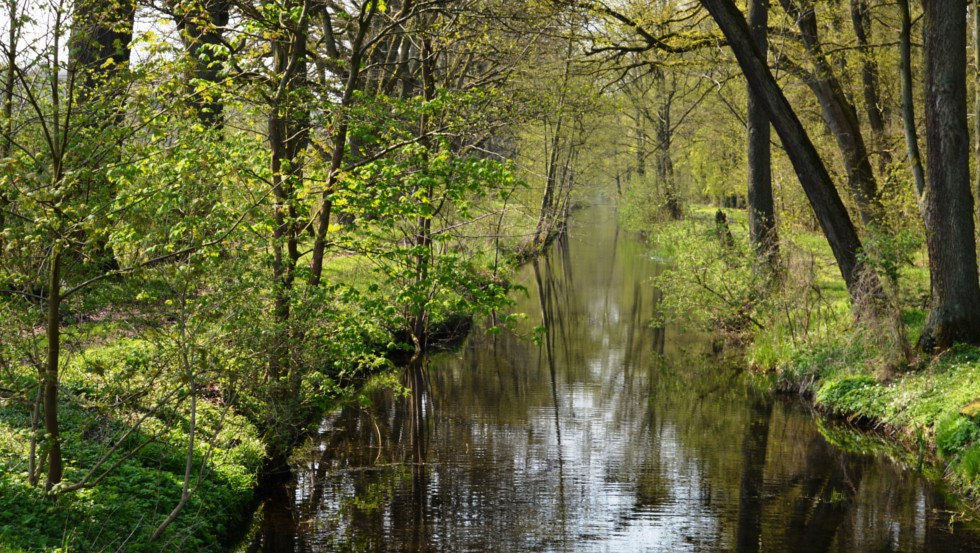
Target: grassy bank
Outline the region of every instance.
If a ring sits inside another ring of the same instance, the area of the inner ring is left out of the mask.
[[[924,357],[904,347],[917,340],[925,318],[929,290],[928,268],[921,242],[913,233],[894,233],[885,239],[866,241],[880,273],[885,277],[896,316],[891,320],[860,323],[851,318],[849,298],[827,243],[816,230],[801,229],[783,230],[780,255],[785,272],[774,286],[752,266],[747,244],[747,223],[744,211],[726,210],[733,239],[729,243],[715,221],[715,208],[694,208],[683,221],[658,223],[648,232],[653,255],[669,262],[672,267],[656,283],[664,291],[663,318],[716,330],[745,348],[746,362],[761,387],[805,395],[824,413],[884,432],[906,448],[934,459],[947,480],[959,491],[976,499],[980,484],[980,348],[958,346],[935,357]]]
[[[80,483],[102,458],[106,459],[89,480],[92,485],[49,499],[42,488],[29,483],[27,461],[30,448],[30,409],[15,399],[0,400],[0,551],[159,551],[163,550],[220,551],[220,538],[246,513],[265,450],[254,426],[220,397],[206,397],[197,403],[196,447],[192,483],[197,487],[175,521],[153,544],[148,543],[150,535],[180,500],[184,477],[190,425],[185,402],[175,402],[176,407],[157,408],[173,384],[160,380],[156,368],[159,352],[151,341],[105,333],[106,327],[74,330],[88,332],[93,344],[71,360],[63,369],[61,414],[63,447],[68,463],[65,482]],[[30,385],[33,377],[23,368],[16,371],[13,385]],[[107,402],[119,405],[112,418],[105,417]],[[93,479],[112,466],[112,470],[98,482]],[[97,338],[107,339],[107,344],[93,345]],[[126,433],[141,420],[136,432]]]
[[[392,311],[396,292],[372,258],[348,253],[329,260],[324,272],[329,281],[353,283],[347,295],[330,299],[323,320],[310,319],[306,335],[323,334],[324,341],[313,341],[302,360],[309,364],[300,387],[301,397],[289,406],[297,412],[269,414],[269,387],[263,378],[266,355],[263,341],[250,350],[241,346],[242,326],[216,307],[217,317],[194,305],[164,284],[133,283],[148,299],[119,303],[108,296],[98,305],[78,305],[63,326],[67,353],[61,364],[59,414],[65,470],[64,485],[79,488],[45,493],[45,467],[30,467],[31,449],[36,448],[35,458],[45,459],[42,411],[35,404],[46,339],[38,329],[19,340],[0,343],[0,553],[35,551],[218,551],[251,513],[256,487],[267,464],[270,444],[287,438],[292,446],[314,429],[323,411],[356,397],[363,384],[375,376],[388,374],[397,359],[412,348],[410,336],[397,326],[399,318],[379,316],[373,309]],[[470,313],[479,303],[466,296],[470,288],[447,288],[429,312],[429,349],[454,343],[469,330]],[[152,537],[186,494],[186,503],[161,535]],[[188,467],[188,452],[193,432],[193,459]]]

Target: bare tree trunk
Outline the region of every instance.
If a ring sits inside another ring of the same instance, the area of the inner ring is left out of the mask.
[[[848,178],[848,185],[863,222],[869,226],[877,226],[881,217],[881,209],[878,199],[877,184],[862,134],[856,110],[845,94],[844,90],[824,52],[819,41],[816,15],[812,3],[801,7],[796,0],[780,0],[784,10],[796,20],[806,50],[815,67],[814,73],[803,74],[804,80],[814,93],[821,107],[824,119],[835,138],[841,152]]]
[[[899,48],[900,46],[900,68],[902,107],[902,113],[908,156],[912,171],[917,201],[923,211],[923,196],[925,192],[925,176],[920,151],[914,110],[913,83],[911,65],[911,18],[909,0],[898,0],[901,18]]]
[[[928,352],[946,349],[956,342],[980,344],[980,285],[978,275],[969,162],[969,133],[967,125],[966,86],[966,0],[935,0],[924,3],[924,29],[926,92],[926,138],[929,155],[927,168],[928,174],[924,208],[931,281],[932,301],[931,309],[919,342],[919,348]]]
[[[758,256],[763,260],[767,269],[771,274],[778,266],[778,238],[772,189],[771,160],[771,128],[768,116],[764,108],[754,92],[750,88],[748,95],[747,129],[748,139],[748,189],[747,193],[750,240]],[[760,55],[765,59],[767,55],[768,43],[768,20],[769,0],[750,0],[748,6],[748,23]]]
[[[59,244],[55,243],[50,259],[47,305],[46,333],[47,345],[46,366],[44,376],[44,399],[43,403],[46,438],[45,442],[48,452],[48,472],[44,490],[49,492],[62,481],[63,469],[58,411],[60,347],[61,268],[62,257]]]
[[[349,110],[353,104],[355,94],[360,84],[361,63],[364,55],[364,43],[377,9],[377,2],[364,3],[363,10],[358,19],[358,29],[351,46],[351,57],[349,61],[349,70],[344,87],[338,112],[340,120],[332,137],[332,149],[330,159],[330,167],[325,188],[321,196],[320,209],[316,220],[314,245],[311,255],[309,285],[316,287],[322,279],[323,265],[326,248],[326,237],[328,233],[331,214],[333,206],[331,197],[336,188],[347,150],[349,133]],[[407,11],[411,2],[406,2],[402,9]]]
[[[789,156],[817,218],[830,245],[853,302],[858,309],[864,308],[866,296],[883,297],[880,282],[858,255],[863,247],[825,166],[797,116],[777,84],[754,42],[745,19],[731,0],[701,0],[725,35],[753,91],[766,111]]]
[[[860,53],[861,61],[862,88],[866,112],[871,129],[874,148],[878,156],[879,175],[885,175],[892,159],[886,143],[886,115],[880,93],[879,70],[871,45],[872,23],[871,10],[866,0],[851,0],[851,18]]]
[[[676,90],[673,84],[668,85],[666,76],[662,70],[656,70],[655,79],[660,85],[659,95],[661,100],[659,105],[655,122],[656,126],[657,148],[657,179],[663,186],[666,211],[671,219],[680,220],[683,214],[678,195],[671,152],[672,144],[672,133],[671,110]]]
[[[555,201],[556,191],[559,185],[559,169],[563,138],[566,102],[571,73],[572,56],[574,43],[570,37],[566,48],[562,80],[560,86],[558,102],[555,110],[557,118],[550,140],[550,152],[546,152],[546,180],[533,242],[536,247],[542,247],[548,240],[551,235],[556,218]],[[638,149],[638,172],[642,166],[642,159]]]
[[[974,82],[975,90],[974,131],[974,150],[975,172],[974,198],[980,197],[980,0],[973,0],[973,17],[974,27],[973,31],[974,47]]]

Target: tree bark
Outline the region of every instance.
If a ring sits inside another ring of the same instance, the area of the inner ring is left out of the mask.
[[[222,44],[222,28],[228,24],[230,5],[229,0],[204,0],[196,5],[196,10],[190,12],[176,13],[176,21],[186,52],[191,59],[192,69],[189,76],[193,79],[208,82],[209,86],[201,92],[192,92],[191,100],[200,121],[208,128],[219,129],[223,128],[223,104],[220,91],[215,89],[220,77],[222,56],[216,55],[215,48]],[[191,84],[191,91],[196,90],[195,86]],[[178,3],[175,12],[182,7]]]
[[[736,56],[753,92],[765,109],[791,160],[810,203],[829,243],[854,305],[861,311],[868,296],[881,297],[883,293],[877,277],[859,257],[861,242],[823,162],[797,116],[777,84],[754,42],[745,19],[732,0],[701,0],[721,29]]]
[[[863,137],[856,109],[848,99],[841,84],[823,51],[819,41],[817,19],[812,3],[805,3],[801,6],[796,0],[779,0],[785,11],[795,18],[806,50],[815,67],[813,72],[801,76],[814,93],[820,105],[824,119],[835,139],[841,152],[848,178],[848,185],[863,222],[867,226],[877,226],[881,217],[881,209],[878,198],[877,184]]]
[[[120,69],[128,66],[131,54],[130,44],[132,40],[135,15],[135,3],[131,0],[78,0],[75,4],[73,24],[68,46],[70,62],[76,69],[83,72],[81,102],[85,101],[105,79]]]
[[[46,334],[47,341],[46,362],[44,377],[44,397],[43,401],[46,442],[48,454],[48,470],[45,489],[48,493],[63,480],[63,464],[60,440],[60,432],[58,412],[60,345],[61,268],[61,257],[60,247],[55,243],[50,260],[47,305]]]
[[[755,93],[749,88],[748,95],[747,128],[748,140],[748,189],[747,193],[750,240],[757,254],[771,274],[778,264],[778,236],[776,227],[775,210],[772,192],[771,165],[771,126],[765,109]],[[767,57],[768,41],[768,18],[769,0],[748,0],[748,23],[755,43],[763,59]]]
[[[900,53],[900,70],[902,105],[902,114],[908,157],[913,176],[917,201],[921,211],[923,208],[922,199],[925,192],[925,177],[922,163],[915,117],[913,93],[913,83],[911,65],[911,18],[909,0],[898,0],[901,18],[899,43]]]
[[[364,5],[364,10],[358,18],[358,29],[351,45],[351,56],[349,62],[349,68],[339,107],[335,116],[340,119],[332,136],[332,149],[330,157],[330,169],[327,182],[321,197],[320,208],[316,222],[314,244],[311,256],[309,284],[314,287],[319,285],[322,278],[323,265],[326,248],[326,238],[329,231],[330,218],[333,207],[332,196],[336,189],[346,154],[349,138],[349,111],[354,101],[354,95],[360,85],[360,76],[362,60],[365,53],[364,44],[367,34],[377,10],[377,1]],[[402,9],[408,9],[410,3],[406,2]]]
[[[74,120],[80,121],[75,128],[85,127],[95,130],[101,135],[99,139],[73,144],[72,166],[83,175],[88,170],[92,175],[85,184],[89,194],[97,194],[110,203],[115,196],[113,184],[104,171],[104,167],[117,161],[120,155],[120,140],[115,130],[123,121],[124,109],[120,101],[119,86],[112,81],[129,67],[136,9],[135,0],[78,0],[75,4],[71,34],[68,42],[69,70],[78,85],[73,102],[72,111]],[[107,272],[119,269],[118,261],[109,247],[107,238],[101,234],[93,237],[78,236],[78,241],[92,241],[93,249],[90,256],[98,270]]]
[[[879,70],[871,45],[872,24],[871,11],[867,0],[851,0],[851,19],[860,53],[861,65],[862,87],[867,118],[871,128],[873,145],[878,156],[879,166],[879,175],[887,175],[887,168],[892,159],[886,143],[886,114],[880,93]]]
[[[975,163],[974,192],[975,199],[980,193],[980,0],[973,0],[973,17],[974,27],[973,31],[974,47],[974,84],[975,88],[974,125],[974,159]]]
[[[14,84],[16,76],[17,48],[18,34],[19,30],[17,24],[18,6],[16,0],[8,0],[8,14],[9,18],[8,41],[6,47],[7,54],[4,85],[3,90],[3,142],[0,151],[0,158],[8,158],[13,152],[13,112]],[[7,209],[9,205],[9,198],[6,190],[0,190],[0,231],[4,228]],[[0,234],[0,248],[6,243]]]
[[[969,133],[967,124],[966,87],[966,0],[936,0],[924,3],[924,28],[926,95],[926,139],[929,156],[927,165],[928,179],[925,193],[924,210],[931,280],[932,302],[931,309],[919,342],[919,348],[928,352],[946,349],[956,342],[980,344],[980,285],[978,275],[969,162]]]
[[[683,214],[677,189],[673,163],[671,155],[672,139],[671,109],[676,91],[674,85],[668,86],[666,76],[663,71],[658,69],[655,73],[655,79],[659,86],[660,103],[655,121],[657,144],[657,180],[663,186],[666,211],[671,219],[680,220]]]
[[[290,334],[288,330],[291,298],[297,264],[300,257],[297,203],[296,195],[304,178],[304,167],[301,153],[307,147],[309,132],[309,109],[300,97],[306,86],[307,66],[306,37],[307,20],[304,14],[295,29],[289,30],[287,39],[274,40],[272,44],[273,64],[279,80],[270,110],[268,125],[273,185],[275,225],[273,243],[274,310],[277,333],[271,352],[269,376],[276,380],[289,372]]]

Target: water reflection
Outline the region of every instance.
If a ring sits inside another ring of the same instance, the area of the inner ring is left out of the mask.
[[[745,389],[736,366],[715,355],[706,338],[676,329],[650,326],[659,297],[648,281],[658,269],[635,240],[617,230],[612,209],[594,209],[576,218],[585,226],[526,269],[521,277],[529,290],[516,309],[529,314],[524,335],[541,325],[540,346],[509,334],[489,335],[477,331],[460,352],[405,367],[400,380],[413,394],[379,393],[369,408],[352,404],[324,420],[319,438],[295,457],[293,477],[261,505],[254,534],[241,550],[275,552],[350,551],[736,551],[740,552],[977,551],[980,541],[972,528],[950,523],[949,507],[930,483],[883,456],[852,456],[834,447],[803,405],[778,401]]]

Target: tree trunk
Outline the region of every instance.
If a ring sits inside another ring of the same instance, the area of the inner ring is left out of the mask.
[[[840,82],[825,55],[819,42],[817,18],[812,4],[801,8],[794,0],[779,0],[784,8],[797,22],[805,48],[814,66],[814,71],[803,75],[804,80],[814,93],[820,105],[825,122],[833,135],[841,152],[848,178],[848,185],[863,222],[866,226],[877,226],[881,217],[881,209],[878,199],[877,185],[855,108],[848,99]]]
[[[771,274],[778,267],[778,239],[772,190],[771,169],[771,150],[770,146],[771,130],[768,115],[754,92],[750,88],[748,95],[747,127],[748,141],[748,189],[747,193],[750,240],[757,254]],[[768,18],[769,0],[750,0],[748,6],[748,22],[756,45],[763,59],[767,57],[768,41]]]
[[[74,170],[80,174],[91,173],[85,183],[86,193],[100,196],[109,203],[115,198],[115,192],[112,181],[108,179],[104,168],[118,161],[120,154],[120,139],[115,130],[124,120],[124,109],[119,100],[122,96],[114,79],[129,68],[136,8],[134,0],[78,0],[75,4],[71,34],[68,42],[69,70],[78,86],[71,108],[74,120],[80,121],[74,128],[86,127],[99,132],[99,139],[72,144]],[[115,256],[110,250],[107,237],[98,234],[93,237],[77,236],[77,240],[94,243],[91,258],[98,269],[105,272],[119,269],[119,264]]]
[[[331,213],[333,206],[332,195],[335,191],[346,154],[349,138],[349,112],[354,100],[354,95],[360,85],[361,62],[364,55],[364,42],[377,8],[377,2],[372,2],[359,20],[359,26],[351,47],[351,57],[349,61],[349,71],[346,78],[338,112],[335,116],[340,118],[332,138],[332,149],[330,157],[330,167],[325,188],[321,196],[320,207],[315,227],[315,236],[313,249],[311,255],[309,284],[314,287],[319,285],[322,278],[323,264],[326,251],[326,239],[329,229]],[[402,9],[407,9],[408,3]]]
[[[671,155],[672,141],[672,107],[676,89],[673,83],[668,84],[667,74],[661,69],[655,69],[654,77],[660,102],[653,122],[655,126],[657,163],[657,182],[663,187],[665,204],[665,208],[670,218],[674,220],[680,220],[683,214],[677,189],[673,164]]]
[[[47,304],[46,333],[47,340],[46,365],[44,376],[44,397],[43,401],[46,442],[48,454],[48,472],[44,490],[49,492],[62,481],[63,469],[58,411],[60,346],[61,267],[61,254],[58,244],[54,243],[50,261]]]
[[[923,196],[925,192],[925,176],[920,151],[914,110],[913,87],[911,64],[911,18],[909,0],[898,0],[901,18],[899,43],[900,51],[900,69],[902,105],[902,115],[908,156],[913,176],[917,202],[921,210],[923,210]]]
[[[6,47],[7,54],[5,76],[3,91],[3,142],[0,151],[0,158],[8,158],[13,153],[13,106],[14,84],[16,76],[15,70],[17,58],[18,25],[16,24],[18,13],[17,0],[8,0],[8,15],[9,19],[8,40]],[[6,210],[9,205],[9,198],[6,190],[0,190],[0,230],[4,229]],[[5,244],[5,240],[0,235],[0,248]]]
[[[966,0],[925,1],[924,34],[926,90],[926,138],[929,155],[927,167],[928,177],[925,195],[924,210],[931,280],[932,306],[918,345],[926,352],[946,349],[955,342],[980,343],[980,285],[978,275],[969,162],[969,133],[967,125],[966,82]]]
[[[886,115],[880,95],[880,83],[878,66],[871,47],[872,20],[871,13],[867,0],[851,0],[851,18],[860,53],[861,65],[862,87],[865,106],[865,110],[872,133],[873,144],[878,156],[879,166],[879,175],[886,175],[888,166],[892,162],[891,154],[886,143]]]
[[[222,28],[228,24],[230,4],[229,0],[204,0],[195,6],[194,10],[176,14],[176,21],[186,51],[191,59],[192,69],[189,76],[193,79],[208,82],[208,87],[200,92],[192,92],[192,103],[200,121],[208,128],[219,129],[223,128],[223,104],[220,91],[216,89],[221,68],[221,58],[216,56],[214,47],[222,43]],[[189,88],[193,91],[198,88],[192,83]],[[180,9],[184,4],[178,4],[174,10]]]
[[[855,307],[861,310],[868,296],[879,297],[883,295],[878,279],[859,257],[861,246],[859,238],[826,168],[797,116],[777,84],[754,42],[746,21],[732,0],[701,0],[723,32],[736,56],[753,92],[765,109],[791,160],[810,203],[830,245]]]
[[[269,376],[274,379],[287,375],[291,366],[289,358],[290,342],[289,322],[291,297],[297,264],[300,257],[296,191],[302,188],[304,170],[301,152],[307,147],[309,128],[309,110],[300,97],[306,86],[307,65],[306,42],[306,20],[302,20],[287,40],[276,40],[272,43],[273,63],[280,80],[270,111],[268,126],[273,184],[275,229],[273,239],[274,314],[277,334],[271,352]]]
[[[974,46],[974,83],[975,87],[974,140],[975,179],[974,192],[975,199],[980,193],[980,0],[973,0],[973,16],[974,28],[973,32]]]
[[[75,3],[74,18],[68,48],[71,65],[76,69],[84,72],[82,84],[82,101],[110,76],[120,69],[128,67],[130,59],[135,15],[135,4],[133,0],[79,0]]]

